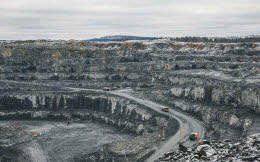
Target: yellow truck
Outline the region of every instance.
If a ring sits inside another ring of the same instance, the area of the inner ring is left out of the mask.
[[[198,133],[192,132],[190,135],[190,140],[197,140],[198,138]]]
[[[33,132],[33,136],[36,137],[37,137],[37,133],[35,132]]]

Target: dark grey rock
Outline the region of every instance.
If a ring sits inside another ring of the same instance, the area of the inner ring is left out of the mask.
[[[187,150],[187,147],[183,146],[185,145],[179,144],[179,150],[184,151],[182,152],[187,152],[188,148]]]
[[[255,146],[259,144],[260,144],[260,140],[256,140],[258,141],[254,141],[253,146]]]
[[[226,140],[223,141],[225,142],[231,142],[231,140],[230,139],[226,139]]]
[[[211,142],[207,140],[203,140],[202,143],[203,144],[211,145]]]

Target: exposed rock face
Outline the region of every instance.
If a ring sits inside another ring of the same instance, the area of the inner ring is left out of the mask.
[[[183,149],[178,150],[178,151],[165,154],[165,157],[162,157],[156,161],[177,161],[175,160],[182,161],[246,161],[251,162],[256,161],[260,161],[260,135],[259,133],[257,134],[253,134],[242,140],[242,139],[225,140],[223,141],[216,140],[206,141],[207,140],[202,141],[197,145],[191,148],[188,148],[187,151],[183,151]]]
[[[48,119],[53,120],[66,120],[68,116],[75,120],[95,120],[104,122],[134,134],[148,134],[158,130],[157,124],[161,124],[160,121],[163,120],[166,122],[172,122],[173,126],[171,129],[177,128],[178,124],[174,125],[175,121],[148,109],[122,98],[95,94],[88,94],[90,95],[66,92],[64,93],[42,93],[43,94],[35,93],[28,94],[0,95],[0,111],[1,109],[0,118],[1,120],[8,119],[39,119],[44,120]]]
[[[33,41],[0,41],[0,79],[11,81],[27,81],[45,85],[68,87],[80,87],[100,89],[106,86],[131,87],[153,100],[190,114],[200,119],[209,127],[220,130],[222,125],[241,130],[248,134],[260,131],[259,119],[260,115],[260,90],[259,86],[260,80],[259,68],[260,56],[260,43],[178,43],[167,39],[153,41],[134,41],[98,43],[79,41],[49,41],[45,40]],[[64,107],[68,110],[86,103],[81,97],[68,97],[59,95],[55,97],[32,95],[19,100],[17,96],[9,96],[10,101],[28,111],[59,111],[59,107]],[[116,99],[103,99],[96,102],[106,102],[110,109],[97,109],[102,114],[108,113],[114,115],[133,116],[139,123],[134,125],[131,120],[127,121],[116,121],[117,126],[127,127],[128,131],[140,134],[146,134],[152,127],[146,124],[152,121],[150,115],[134,106],[122,108]],[[20,90],[26,88],[4,83],[0,88],[0,92],[8,92]],[[41,112],[27,113],[30,118],[40,116]],[[107,116],[102,115],[102,121],[113,123]],[[32,91],[44,88],[36,86],[26,91]],[[4,103],[10,110],[14,106],[10,103]],[[74,116],[86,115],[82,112]],[[76,104],[73,100],[80,100]],[[51,109],[46,109],[46,105]]]
[[[187,87],[177,87],[170,90],[165,90],[162,92],[151,92],[157,94],[152,97],[157,101],[166,103],[173,106],[185,111],[198,115],[205,123],[210,125],[214,122],[220,122],[236,128],[240,128],[246,130],[251,127],[254,121],[259,115],[251,111],[251,108],[247,108],[246,104],[247,100],[243,100],[241,96],[238,96],[238,98],[232,98],[237,92],[232,93],[233,90],[229,90],[229,88],[223,88],[222,94],[218,94],[221,92],[215,88],[205,87],[207,88],[197,87],[193,88]],[[225,95],[230,95],[229,97],[225,97]],[[248,91],[246,88],[244,91]],[[256,109],[252,109],[256,111]]]
[[[178,43],[168,40],[115,42],[97,43],[77,41],[42,41],[4,41],[0,42],[0,78],[12,80],[49,80],[74,81],[74,85],[89,87],[102,87],[105,85],[115,85],[124,87],[129,86],[134,87],[149,88],[154,87],[160,90],[164,90],[164,94],[160,94],[154,98],[163,103],[171,105],[185,111],[194,113],[202,118],[205,122],[209,124],[213,121],[221,122],[236,128],[246,129],[254,123],[254,117],[249,112],[260,113],[259,64],[260,58],[258,55],[260,51],[260,43],[254,43],[243,44],[237,43],[224,44],[218,43]]]
[[[68,116],[72,121],[87,121],[85,120],[104,123],[115,127],[122,131],[130,133],[137,137],[132,141],[116,142],[110,145],[102,147],[101,150],[102,158],[104,155],[108,159],[120,159],[124,161],[128,159],[144,159],[151,154],[158,145],[160,138],[162,121],[165,124],[169,123],[169,125],[166,136],[172,136],[178,129],[178,125],[177,121],[173,119],[130,101],[119,97],[101,95],[97,93],[58,92],[31,92],[27,93],[21,92],[0,94],[0,120],[45,120],[66,121]],[[7,127],[0,127],[1,136],[0,137],[0,149],[7,150],[18,144],[32,140],[31,132],[22,132],[19,127],[14,125]],[[124,147],[125,152],[123,154],[121,147]],[[134,153],[135,147],[139,149],[138,151]],[[108,153],[103,155],[103,151]],[[0,155],[0,159],[5,158]],[[85,155],[87,160],[88,155]]]

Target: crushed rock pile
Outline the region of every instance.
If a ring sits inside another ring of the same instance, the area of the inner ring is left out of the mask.
[[[216,140],[209,140],[211,141],[204,140],[199,143],[191,148],[187,148],[184,146],[180,144],[180,149],[175,152],[170,152],[165,154],[165,156],[158,159],[157,162],[166,161],[190,161],[194,162],[199,161],[217,161],[240,162],[255,162],[260,161],[260,133],[256,133],[256,134],[251,135],[246,138],[241,140],[242,139],[222,140],[224,141]]]

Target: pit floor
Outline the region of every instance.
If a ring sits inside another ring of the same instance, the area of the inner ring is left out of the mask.
[[[80,156],[80,153],[91,153],[97,151],[101,145],[117,141],[128,140],[134,138],[131,135],[123,133],[116,129],[110,126],[102,124],[89,122],[83,123],[77,123],[72,122],[71,125],[67,126],[66,122],[40,121],[1,121],[1,126],[6,125],[14,125],[22,128],[22,132],[30,136],[30,140],[17,145],[11,146],[19,151],[18,161],[22,161],[26,162],[35,161],[40,162],[55,161],[73,161],[73,156]],[[37,132],[38,136],[36,137],[33,136],[32,132]],[[40,136],[40,132],[42,135]]]

